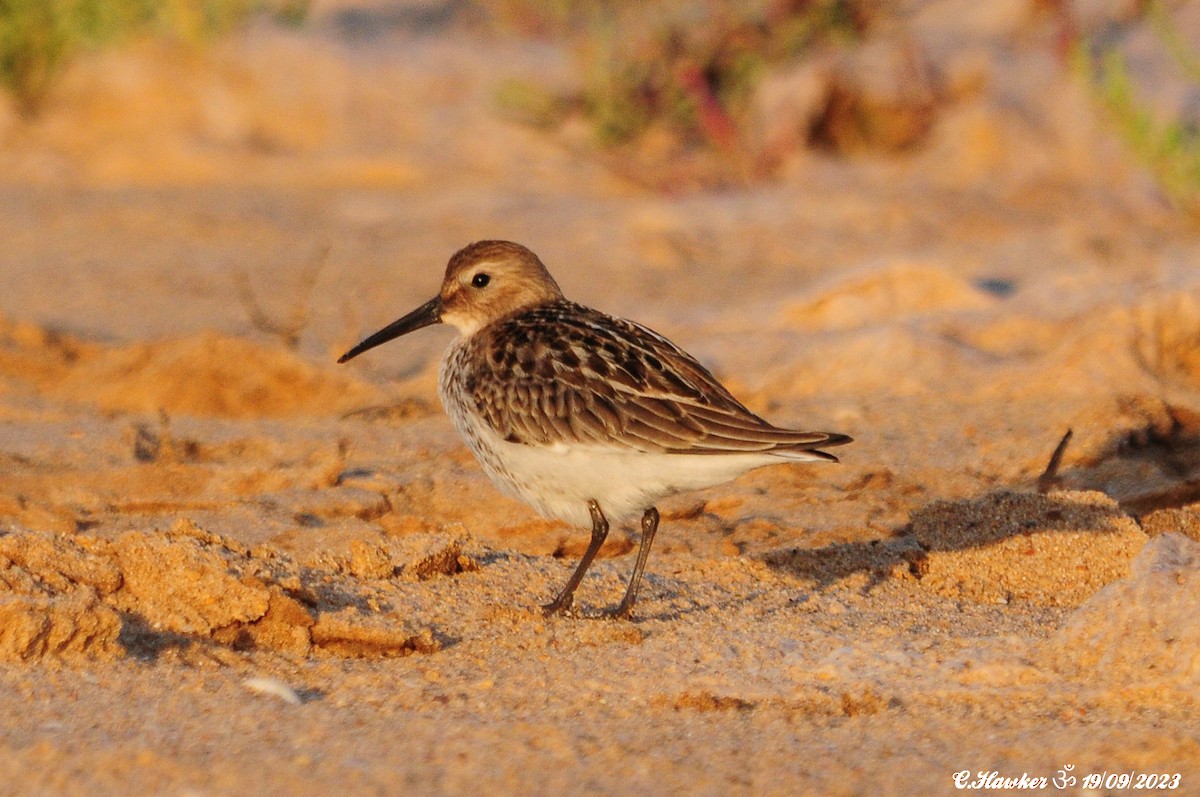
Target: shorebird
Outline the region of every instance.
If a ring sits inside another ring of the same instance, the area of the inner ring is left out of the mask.
[[[449,261],[440,291],[434,298],[355,345],[337,360],[341,364],[376,346],[432,324],[448,323],[461,333],[447,348],[439,372],[439,395],[450,419],[493,482],[503,492],[526,502],[543,515],[581,526],[591,525],[591,538],[583,557],[557,597],[543,608],[548,615],[571,611],[574,593],[608,534],[610,517],[617,523],[642,513],[640,545],[628,587],[613,616],[630,617],[660,517],[655,504],[665,496],[720,484],[750,470],[783,461],[838,460],[821,449],[852,442],[845,434],[779,429],[748,410],[706,368],[666,338],[645,327],[567,300],[541,260],[528,248],[508,241],[479,241],[459,250]]]

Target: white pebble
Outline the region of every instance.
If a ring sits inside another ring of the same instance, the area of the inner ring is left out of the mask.
[[[277,697],[289,705],[300,705],[302,701],[299,696],[290,686],[278,679],[270,677],[256,677],[248,679],[244,682],[245,687],[256,693],[272,695]]]

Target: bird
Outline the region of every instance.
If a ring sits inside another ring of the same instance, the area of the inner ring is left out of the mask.
[[[438,295],[356,344],[338,359],[341,364],[388,341],[440,322],[455,327],[460,334],[448,345],[439,368],[438,393],[451,422],[499,491],[527,503],[542,515],[592,529],[589,545],[560,593],[542,608],[548,616],[574,612],[574,593],[607,537],[610,523],[631,520],[641,513],[641,539],[630,579],[621,602],[606,615],[630,619],[660,517],[656,504],[667,496],[717,485],[756,468],[783,462],[839,461],[823,449],[853,442],[846,434],[777,428],[745,407],[697,360],[663,336],[635,322],[617,318],[568,299],[536,253],[512,241],[482,240],[465,246],[450,257]]]

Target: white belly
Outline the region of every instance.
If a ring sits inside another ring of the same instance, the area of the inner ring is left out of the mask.
[[[505,442],[487,428],[479,436],[483,445],[477,446],[467,437],[468,444],[494,483],[505,493],[524,500],[542,514],[582,526],[590,525],[589,500],[596,500],[610,521],[618,522],[640,514],[666,496],[723,483],[753,468],[782,461],[767,455],[692,455],[645,453],[628,450],[572,447],[562,445],[539,447]]]
[[[609,520],[615,523],[640,514],[665,496],[722,483],[754,468],[786,461],[783,457],[763,453],[703,455],[645,453],[629,449],[571,445],[534,446],[505,441],[469,408],[447,368],[453,357],[453,344],[442,366],[438,391],[449,417],[490,478],[502,492],[532,505],[540,514],[581,526],[590,526],[589,500],[596,500]]]

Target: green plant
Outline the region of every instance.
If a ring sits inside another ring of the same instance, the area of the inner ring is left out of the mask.
[[[702,0],[685,4],[657,1],[634,3],[627,0],[559,0],[549,4],[517,0],[479,0],[493,15],[512,21],[521,30],[566,32],[572,39],[578,56],[582,87],[576,95],[556,97],[527,83],[503,83],[497,98],[507,112],[543,127],[573,111],[581,111],[590,122],[597,142],[608,148],[632,142],[653,127],[665,128],[682,146],[702,145],[726,152],[738,148],[741,136],[741,121],[759,78],[773,64],[797,57],[821,41],[856,39],[866,24],[864,0]]]
[[[48,87],[68,56],[78,37],[89,33],[79,30],[81,24],[86,24],[91,14],[77,14],[76,4],[49,0],[0,0],[0,79],[14,95],[23,113],[31,114],[36,111]]]
[[[1170,202],[1184,212],[1200,221],[1200,130],[1195,122],[1176,118],[1161,120],[1138,98],[1127,62],[1122,54],[1114,48],[1105,49],[1094,57],[1091,42],[1083,41],[1076,46],[1072,57],[1075,73],[1083,75],[1099,105],[1103,108],[1130,152],[1150,171]],[[1147,13],[1160,40],[1187,80],[1200,86],[1200,65],[1193,54],[1189,53],[1160,4],[1152,3]]]
[[[84,50],[104,46],[136,35],[161,35],[194,42],[227,32],[257,13],[271,12],[284,21],[295,22],[304,18],[309,0],[0,0],[0,83],[14,95],[21,113],[30,117],[40,110],[53,83],[69,60]]]
[[[623,28],[614,24],[597,30],[581,47],[585,84],[581,101],[594,123],[598,139],[605,145],[621,144],[640,134],[659,121],[686,143],[707,143],[723,150],[736,146],[740,120],[758,80],[770,64],[794,58],[821,41],[855,38],[863,23],[853,0],[787,0],[783,2],[708,2],[673,13],[664,13],[652,26],[635,19]]]

